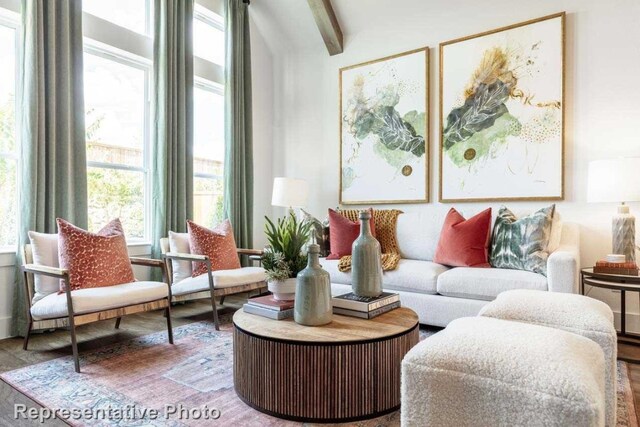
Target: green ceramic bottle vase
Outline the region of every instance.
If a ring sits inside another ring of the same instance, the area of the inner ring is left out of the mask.
[[[306,268],[298,273],[296,281],[296,290],[294,308],[294,319],[296,323],[309,326],[319,326],[332,322],[332,311],[331,288],[330,277],[329,273],[322,268],[319,262],[319,255],[320,249],[319,245],[314,243],[308,246],[308,264]]]
[[[381,246],[377,239],[372,235],[370,225],[371,213],[368,211],[361,211],[359,215],[361,225],[359,237],[354,242],[352,248],[352,283],[353,293],[359,296],[366,297],[378,297],[382,292],[382,282],[383,274],[381,260]]]

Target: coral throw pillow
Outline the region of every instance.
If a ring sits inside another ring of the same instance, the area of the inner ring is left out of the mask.
[[[95,234],[82,229],[58,217],[57,221],[59,238],[58,243],[59,262],[60,268],[68,270],[71,290],[110,286],[133,282],[135,280],[128,254],[125,236],[119,219],[114,219]],[[61,292],[66,285],[61,280]]]
[[[329,218],[330,248],[330,253],[327,257],[328,260],[332,260],[339,259],[344,256],[351,255],[353,243],[360,234],[360,222],[350,220],[336,211],[328,209]],[[370,225],[372,234],[375,236],[375,225],[373,217],[373,210],[369,209],[371,213]]]
[[[189,239],[190,252],[193,254],[204,255],[208,256],[211,262],[212,271],[237,269],[241,267],[238,255],[232,227],[230,221],[226,220],[212,230],[188,220],[187,223]],[[207,267],[205,263],[201,262],[193,262],[192,278],[207,273]]]
[[[491,207],[466,220],[456,209],[451,208],[446,216],[434,257],[434,262],[448,266],[461,267],[490,267],[489,260],[489,245],[491,233]]]

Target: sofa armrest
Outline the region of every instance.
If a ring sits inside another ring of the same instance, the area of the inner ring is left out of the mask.
[[[579,261],[580,255],[578,246],[568,245],[562,245],[555,251],[549,255],[547,262],[547,268],[548,290],[552,292],[578,293],[579,268]]]
[[[262,255],[264,251],[259,249],[249,249],[237,248],[237,253],[240,255],[256,256],[260,256]]]

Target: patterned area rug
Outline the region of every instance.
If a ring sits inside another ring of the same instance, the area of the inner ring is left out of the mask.
[[[72,357],[64,357],[1,374],[0,378],[44,407],[52,410],[67,409],[71,413],[65,419],[72,426],[181,426],[202,425],[204,416],[217,414],[204,411],[188,412],[193,408],[219,409],[220,417],[203,424],[266,427],[273,426],[298,426],[302,424],[286,421],[263,414],[247,406],[236,395],[233,388],[232,367],[232,353],[233,347],[230,314],[221,317],[221,331],[216,332],[211,322],[198,322],[174,329],[175,345],[168,345],[165,332],[156,333],[109,346],[99,350],[81,355],[82,375],[74,373]],[[618,362],[618,427],[638,427],[633,396],[629,381],[626,362]],[[386,416],[371,420],[347,424],[351,426],[369,427],[400,426],[399,411]],[[177,411],[165,419],[166,404],[172,404],[170,411]],[[148,412],[152,408],[160,411],[157,420]],[[421,330],[421,340],[433,334]],[[107,413],[120,419],[104,419]]]

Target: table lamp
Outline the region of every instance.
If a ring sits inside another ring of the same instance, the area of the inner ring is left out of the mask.
[[[640,201],[640,157],[600,160],[589,162],[588,181],[588,202],[615,202],[619,203],[617,214],[613,216],[612,229],[612,245],[613,253],[625,255],[626,261],[636,261],[635,250],[635,217],[631,214],[626,202]]]
[[[276,177],[274,180],[272,198],[272,205],[275,206],[285,207],[289,209],[289,212],[293,212],[293,208],[305,207],[308,197],[309,187],[308,182],[304,180],[282,177]]]

